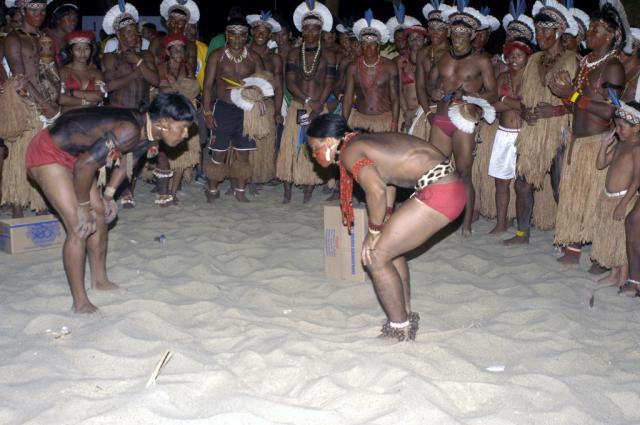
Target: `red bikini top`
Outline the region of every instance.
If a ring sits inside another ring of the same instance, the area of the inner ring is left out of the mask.
[[[65,82],[65,86],[66,90],[79,90],[94,91],[97,89],[95,85],[96,81],[95,76],[92,76],[89,81],[86,88],[83,89],[80,85],[80,81],[76,80],[72,73],[68,73]]]

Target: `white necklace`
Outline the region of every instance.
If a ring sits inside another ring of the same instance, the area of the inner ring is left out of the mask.
[[[234,56],[228,48],[225,48],[224,52],[227,58],[237,64],[241,63],[247,57],[248,53],[246,46],[243,49],[242,54],[238,57]]]
[[[588,56],[585,56],[583,60],[586,68],[591,69],[595,68],[603,62],[607,60],[618,52],[615,50],[613,50],[608,53],[599,59],[593,62],[589,62],[588,60]]]
[[[375,62],[372,64],[371,65],[367,64],[365,58],[364,60],[364,56],[362,61],[364,65],[368,68],[375,68],[378,64],[380,60],[381,55],[378,55],[378,56]]]

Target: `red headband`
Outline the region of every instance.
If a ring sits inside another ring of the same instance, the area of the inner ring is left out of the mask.
[[[187,40],[185,36],[181,34],[177,33],[176,33],[165,36],[162,43],[165,48],[169,48],[174,45],[179,44],[185,45],[187,44]]]
[[[91,43],[95,38],[94,33],[90,31],[73,31],[65,36],[65,42],[68,44],[83,43]]]
[[[426,37],[428,35],[428,31],[424,28],[420,26],[413,26],[411,27],[405,28],[403,32],[403,37],[408,37],[409,34],[414,33],[420,34]]]
[[[521,50],[529,56],[533,53],[533,49],[527,44],[520,41],[511,41],[504,45],[503,52],[506,58],[510,53],[517,49]]]

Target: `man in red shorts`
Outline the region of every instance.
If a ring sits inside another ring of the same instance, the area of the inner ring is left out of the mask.
[[[106,271],[107,225],[116,218],[117,210],[113,197],[117,188],[131,170],[139,158],[149,150],[157,150],[157,141],[161,140],[169,146],[177,146],[187,135],[187,130],[196,117],[196,112],[189,100],[178,94],[159,94],[145,112],[129,109],[107,107],[75,109],[63,114],[50,128],[40,131],[28,146],[26,156],[27,171],[40,187],[48,200],[58,213],[66,229],[66,238],[63,248],[63,262],[73,299],[73,310],[77,313],[92,313],[97,309],[89,300],[84,287],[85,259],[87,252],[92,274],[92,287],[101,290],[113,289],[118,286],[108,280]],[[114,170],[102,196],[98,190],[95,175],[100,167],[121,164]],[[132,161],[123,156],[129,152],[133,153]]]
[[[353,180],[357,181],[365,192],[370,231],[364,240],[362,258],[372,278],[375,291],[388,319],[382,330],[380,337],[400,340],[414,340],[418,327],[419,315],[411,310],[409,272],[404,254],[418,247],[461,214],[465,205],[465,189],[463,181],[455,171],[451,161],[432,145],[419,138],[399,133],[380,133],[360,134],[351,130],[342,116],[325,113],[313,121],[307,129],[308,142],[318,163],[325,168],[337,162],[340,168],[341,207],[344,221],[349,228],[353,222],[353,210],[351,204]],[[388,184],[404,187],[415,187],[416,193],[391,215],[387,207],[387,195],[386,188]]]

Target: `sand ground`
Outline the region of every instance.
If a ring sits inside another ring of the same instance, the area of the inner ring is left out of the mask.
[[[588,259],[578,268],[565,268],[556,262],[551,232],[535,232],[530,247],[503,247],[499,238],[486,235],[492,224],[481,220],[467,241],[454,232],[410,262],[414,310],[422,314],[421,328],[414,343],[392,343],[375,339],[384,317],[370,285],[326,279],[323,272],[323,196],[318,192],[310,205],[301,205],[302,193],[295,190],[292,204],[281,206],[281,187],[266,188],[253,204],[242,205],[225,196],[217,205],[207,205],[198,185],[187,187],[179,206],[161,210],[154,206],[148,185],[140,185],[137,209],[121,211],[119,222],[110,233],[109,276],[123,288],[114,292],[88,292],[101,313],[90,316],[74,315],[58,249],[12,256],[0,252],[0,424],[381,424],[466,424],[471,425],[640,424],[640,300],[618,295],[612,287],[597,293],[593,309],[587,304],[596,280],[586,273]],[[158,359],[167,348],[174,353],[152,389],[144,386]],[[61,338],[53,337],[65,325],[71,333]],[[167,237],[165,246],[153,239],[162,233]]]

